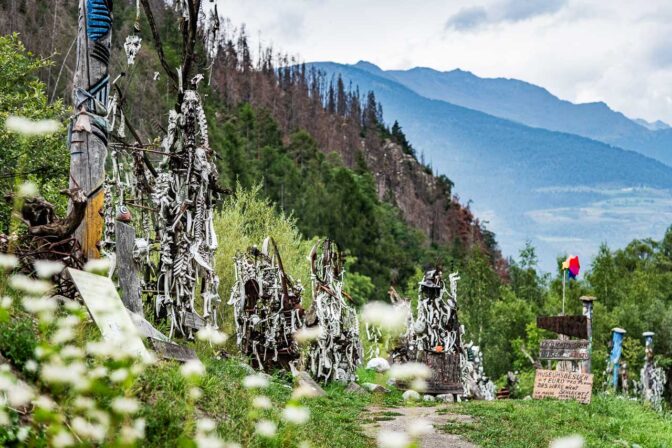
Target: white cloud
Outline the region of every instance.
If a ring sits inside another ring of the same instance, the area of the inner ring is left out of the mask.
[[[545,87],[553,93],[571,101],[603,101],[629,116],[672,122],[672,17],[672,3],[661,0],[645,2],[586,0],[555,0],[548,2],[529,2],[525,0],[460,0],[451,2],[428,0],[422,3],[393,0],[286,0],[282,2],[267,0],[218,0],[220,13],[232,19],[233,23],[246,23],[250,35],[255,39],[260,34],[263,41],[308,61],[328,60],[347,63],[368,60],[384,68],[394,69],[424,66],[445,70],[460,68],[485,77],[506,77],[522,79]]]

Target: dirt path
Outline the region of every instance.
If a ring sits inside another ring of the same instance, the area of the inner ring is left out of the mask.
[[[467,441],[460,436],[444,433],[436,428],[451,422],[468,423],[474,423],[473,417],[465,415],[445,413],[439,413],[440,410],[445,410],[446,406],[437,406],[433,407],[408,407],[390,408],[374,407],[367,409],[367,417],[376,421],[363,426],[365,434],[375,440],[380,430],[403,432],[413,423],[421,419],[429,421],[435,429],[421,438],[421,448],[442,448],[446,447],[457,448],[478,448],[477,446]]]

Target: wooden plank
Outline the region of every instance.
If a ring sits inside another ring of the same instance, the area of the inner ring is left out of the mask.
[[[558,340],[542,340],[540,347],[540,354],[539,358],[543,360],[560,360],[564,361],[575,360],[586,360],[590,358],[589,347],[589,341],[585,340]]]
[[[146,360],[152,359],[140,337],[131,317],[123,304],[111,279],[71,268],[67,268],[67,272],[82,298],[92,318],[100,330],[104,340],[114,344],[119,347],[134,353]]]
[[[115,230],[116,236],[117,274],[121,291],[121,295],[122,301],[127,309],[141,316],[144,316],[141,295],[141,285],[133,255],[136,234],[134,228],[127,224],[117,221]]]
[[[196,353],[193,349],[186,347],[167,341],[158,340],[150,337],[149,340],[152,346],[152,347],[159,357],[166,359],[176,360],[182,362],[198,359]]]
[[[586,316],[542,316],[537,318],[537,327],[539,328],[548,330],[560,334],[572,337],[577,337],[583,339],[588,339],[588,324]]]
[[[551,370],[544,370],[540,369],[536,371],[533,395],[533,399],[553,398],[561,400],[575,400],[585,404],[590,403],[592,396],[592,391],[593,375],[589,374],[570,372],[563,372]]]
[[[205,327],[206,323],[204,319],[196,314],[185,310],[184,315],[183,324],[188,327],[199,330]]]
[[[427,382],[427,388],[425,392],[429,394],[454,394],[463,395],[464,389],[461,379],[461,369],[459,353],[450,353],[450,354],[430,352],[424,352],[424,356],[421,355],[421,359],[426,365],[432,369],[432,376]]]
[[[162,333],[156,329],[143,317],[128,310],[127,310],[133,321],[136,327],[142,336],[146,338],[152,338],[168,342],[170,339]]]

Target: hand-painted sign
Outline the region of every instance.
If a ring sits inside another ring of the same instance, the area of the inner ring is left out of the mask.
[[[556,340],[541,340],[540,353],[539,358],[543,360],[586,360],[590,358],[589,345],[589,341],[585,340]]]
[[[536,372],[533,396],[534,399],[553,398],[563,400],[576,400],[582,403],[586,404],[590,403],[592,396],[592,391],[593,375],[589,374],[538,369]]]
[[[572,337],[577,337],[583,339],[588,339],[587,317],[582,315],[583,316],[546,316],[537,318],[537,327],[551,331],[560,334]]]

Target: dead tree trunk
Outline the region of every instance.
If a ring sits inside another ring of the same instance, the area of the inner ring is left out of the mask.
[[[70,143],[71,162],[70,167],[70,188],[82,188],[87,197],[87,204],[83,221],[75,233],[84,254],[87,258],[97,258],[99,254],[98,244],[101,238],[104,222],[101,212],[104,200],[103,185],[105,174],[105,162],[107,151],[107,132],[106,111],[110,83],[108,70],[111,44],[112,0],[79,0],[79,28],[77,40],[77,60],[74,81],[73,101],[75,109],[75,117],[71,128]]]

